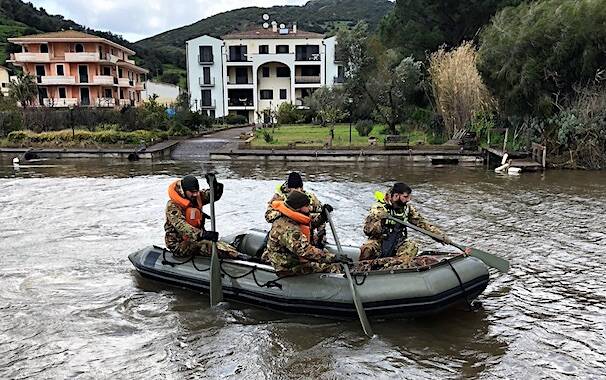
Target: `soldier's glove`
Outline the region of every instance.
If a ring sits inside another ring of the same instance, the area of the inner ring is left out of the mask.
[[[327,222],[329,213],[333,212],[334,209],[333,208],[330,204],[323,204],[321,210],[320,215],[320,219],[321,223],[323,223]]]
[[[352,264],[353,262],[353,260],[351,258],[344,254],[337,254],[335,258],[335,262],[345,264]]]
[[[222,183],[215,181],[214,183],[214,187],[215,199],[217,202],[222,196],[224,188],[224,186]]]
[[[218,232],[214,231],[201,231],[199,235],[199,240],[204,240],[213,242],[217,242],[219,238],[219,236]]]

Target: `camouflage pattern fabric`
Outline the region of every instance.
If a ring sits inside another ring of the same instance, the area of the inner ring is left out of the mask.
[[[267,248],[263,254],[262,259],[268,262],[274,267],[277,272],[282,272],[295,274],[318,273],[323,273],[327,272],[336,273],[341,273],[341,265],[333,263],[336,256],[313,246],[309,243],[305,235],[301,232],[297,223],[284,215],[280,214],[280,217],[275,220],[269,233]]]
[[[407,257],[402,258],[398,256],[368,260],[357,262],[351,272],[385,271],[404,269],[419,268],[434,265],[443,259],[445,257],[426,255],[423,256]]]
[[[370,239],[361,246],[360,261],[369,260],[374,260],[379,258],[383,241],[385,237],[385,220],[390,213],[383,203],[376,203],[371,209],[365,220],[363,231]],[[410,240],[404,240],[395,248],[395,252],[393,257],[380,258],[376,265],[382,265],[383,267],[396,266],[405,266],[410,265],[413,259],[418,254],[418,244]],[[413,205],[408,204],[407,209],[404,213],[406,219],[410,223],[431,232],[440,235],[444,234],[438,228],[427,221]]]
[[[211,256],[211,241],[198,240],[199,235],[202,230],[192,226],[186,222],[184,211],[174,201],[168,200],[165,212],[166,220],[164,226],[166,247],[172,252],[175,257],[187,257],[193,255]],[[227,244],[219,241],[217,245],[219,256],[227,258],[233,258],[237,256],[237,252],[234,248]],[[210,197],[210,193],[208,189],[200,191],[203,205],[195,205],[201,208],[204,205],[208,204]],[[181,187],[181,182],[178,181],[176,188],[177,193],[185,199],[185,196]]]
[[[323,248],[326,243],[326,223],[322,221],[321,215],[322,205],[314,193],[307,191],[303,191],[310,199],[310,216],[312,220],[311,224],[312,230],[312,245]],[[271,205],[273,201],[285,201],[288,194],[283,184],[279,191],[274,194],[268,203],[267,209],[265,213],[265,218],[268,223],[272,223],[282,215],[279,211],[273,209]]]

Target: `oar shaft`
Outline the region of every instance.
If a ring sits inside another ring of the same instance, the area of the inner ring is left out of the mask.
[[[210,302],[211,306],[214,306],[221,302],[223,298],[220,270],[220,266],[217,249],[217,243],[213,241],[212,244],[210,278]],[[215,203],[215,190],[214,192],[216,178],[211,172],[206,176],[210,189],[209,188],[210,198],[210,208],[211,230],[216,232]]]

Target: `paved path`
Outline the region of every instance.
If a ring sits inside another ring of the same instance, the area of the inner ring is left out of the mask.
[[[228,149],[232,146],[236,149],[239,142],[242,142],[239,138],[241,133],[250,131],[253,128],[248,126],[247,127],[235,128],[222,131],[206,135],[198,138],[194,138],[181,141],[177,147],[173,151],[171,157],[176,160],[188,160],[192,161],[205,160],[209,158],[209,152],[214,151]]]

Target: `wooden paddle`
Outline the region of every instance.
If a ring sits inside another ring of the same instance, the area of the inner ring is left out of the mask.
[[[219,261],[216,242],[212,242],[212,250],[210,270],[210,305],[214,306],[223,300],[222,285]],[[205,176],[210,189],[210,210],[211,230],[216,232],[216,224],[214,202],[215,204],[215,188],[216,178],[214,173],[207,173]]]
[[[370,324],[368,320],[362,303],[358,295],[357,290],[353,281],[349,268],[348,264],[343,264],[344,271],[347,279],[348,279],[353,300],[364,332],[367,336],[372,338],[373,334]],[[326,217],[331,229],[337,248],[338,253],[342,256],[343,252],[338,236],[331,217],[330,212],[326,212]]]
[[[401,224],[416,231],[426,235],[439,242],[453,246],[468,254],[481,260],[488,266],[495,268],[505,274],[509,269],[510,265],[508,261],[495,255],[489,253],[472,247],[466,246],[445,240],[442,236],[432,233],[410,223],[400,219],[388,215],[387,219],[388,219]]]

